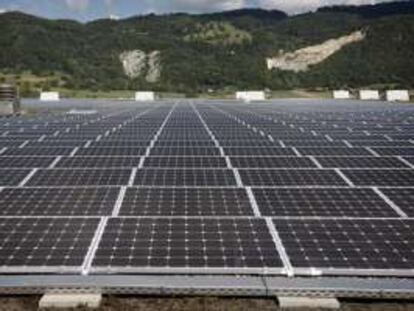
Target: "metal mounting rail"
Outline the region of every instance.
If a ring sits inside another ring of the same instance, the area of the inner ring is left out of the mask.
[[[0,294],[5,295],[56,293],[92,293],[115,294],[156,295],[201,295],[259,297],[293,296],[353,298],[414,299],[414,279],[382,278],[327,277],[302,278],[298,277],[290,278],[285,277],[231,276],[203,276],[123,275],[89,275],[85,276],[75,275],[1,275],[0,280]]]

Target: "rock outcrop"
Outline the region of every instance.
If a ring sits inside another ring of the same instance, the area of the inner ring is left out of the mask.
[[[318,45],[311,46],[287,53],[280,53],[280,55],[276,57],[267,59],[267,66],[269,70],[276,68],[281,70],[299,72],[308,70],[310,66],[321,63],[339,51],[344,47],[350,44],[361,41],[365,38],[365,34],[361,31],[357,31],[352,34],[335,39],[332,39]]]
[[[147,54],[143,51],[139,50],[135,50],[131,51],[126,51],[120,54],[119,58],[123,66],[124,72],[130,79],[136,79],[134,78],[145,77],[146,82],[155,83],[160,79],[161,75],[161,53],[158,51],[154,51]]]

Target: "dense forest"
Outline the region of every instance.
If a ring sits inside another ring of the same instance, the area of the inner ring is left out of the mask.
[[[373,85],[392,85],[400,87],[414,87],[414,1],[367,6],[343,6],[322,8],[315,12],[293,16],[289,16],[282,12],[251,9],[200,15],[180,14],[139,16],[117,21],[106,19],[85,23],[66,20],[48,20],[16,12],[0,14],[0,71],[3,75],[30,72],[33,76],[58,77],[47,80],[50,85],[35,85],[42,88],[57,86],[73,89],[107,90],[112,89],[151,89],[156,91],[193,92],[204,92],[208,90],[257,89],[271,89],[359,87]],[[309,71],[299,73],[277,70],[267,70],[265,58],[277,55],[281,51],[291,51],[351,33],[356,30],[363,30],[366,35],[365,40],[349,45],[323,62],[311,67]],[[147,82],[144,77],[129,78],[125,75],[119,56],[123,51],[141,50],[145,52],[160,51],[161,77],[157,82]]]

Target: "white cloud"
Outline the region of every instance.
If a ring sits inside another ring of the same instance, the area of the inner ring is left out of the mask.
[[[365,0],[287,0],[289,1],[281,0],[258,0],[259,6],[266,9],[277,9],[285,11],[288,13],[298,13],[311,10],[314,10],[320,7],[334,5],[356,5],[373,4],[387,1]]]
[[[7,12],[7,10],[3,8],[0,8],[0,14],[3,14]]]
[[[180,11],[185,12],[197,12],[195,13],[204,12],[209,12],[229,10],[238,9],[242,8],[246,5],[247,1],[245,0],[171,0],[166,3],[162,1],[146,1],[151,2],[152,6],[156,11],[170,12],[172,11],[176,12]]]
[[[70,9],[74,11],[85,11],[89,6],[89,0],[66,0],[66,4],[68,7]]]

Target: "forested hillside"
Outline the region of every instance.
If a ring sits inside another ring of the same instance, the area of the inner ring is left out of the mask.
[[[20,74],[29,72],[37,77],[48,77],[30,85],[26,82],[25,88],[46,88],[59,86],[67,88],[100,90],[145,88],[159,91],[194,92],[240,88],[259,89],[270,89],[358,87],[376,84],[391,84],[401,87],[414,87],[414,1],[371,6],[323,8],[316,12],[289,17],[283,12],[252,9],[201,15],[177,14],[159,16],[153,15],[135,17],[118,21],[99,20],[84,24],[73,21],[44,19],[15,12],[0,14],[0,70],[2,74]],[[303,72],[284,71],[276,69],[269,70],[266,65],[266,58],[318,44],[328,40],[346,35],[361,29],[365,35],[365,40],[348,45],[324,61]],[[120,59],[121,53],[140,50],[129,55],[142,55],[143,62],[137,61],[130,63]],[[125,73],[125,68],[146,72],[131,79]],[[159,70],[156,81],[144,78],[152,71]],[[144,57],[155,54],[160,58],[155,61]]]

